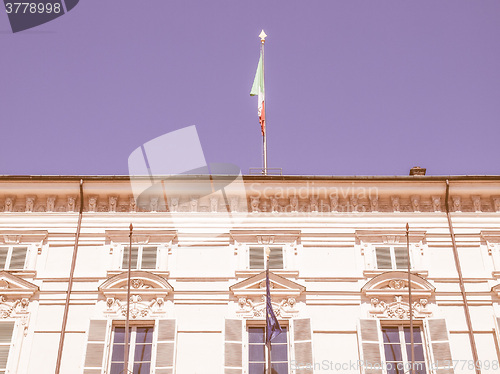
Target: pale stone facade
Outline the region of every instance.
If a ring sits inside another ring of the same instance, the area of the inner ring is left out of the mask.
[[[197,186],[207,180],[188,176],[167,181],[180,184],[166,195],[151,193],[134,198],[128,177],[83,177],[83,212],[60,373],[112,373],[112,363],[120,361],[112,354],[126,311],[127,279],[123,257],[128,249],[130,223],[134,226],[132,239],[134,252],[130,302],[133,346],[139,347],[140,326],[152,337],[142,347],[152,354],[143,360],[155,374],[254,373],[249,365],[259,366],[260,359],[251,352],[251,334],[258,334],[265,318],[265,292],[264,247],[271,248],[272,305],[285,331],[283,347],[287,369],[280,365],[279,373],[388,373],[383,369],[360,367],[358,360],[375,364],[387,358],[386,334],[395,333],[404,348],[409,315],[406,243],[406,222],[410,228],[410,253],[413,314],[427,373],[473,373],[473,358],[446,211],[446,177],[244,177],[244,188],[203,195]],[[0,177],[0,373],[54,373],[57,357],[80,208],[79,177]],[[499,373],[500,273],[500,177],[451,177],[448,201],[478,355],[484,373]],[[455,369],[446,368],[442,361],[452,358]],[[400,361],[407,362],[410,356],[403,352]]]

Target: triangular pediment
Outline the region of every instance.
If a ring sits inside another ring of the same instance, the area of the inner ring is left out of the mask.
[[[264,271],[233,285],[229,288],[235,296],[252,296],[265,294],[266,290],[266,272]],[[272,296],[292,296],[296,297],[305,291],[305,287],[281,276],[280,276],[271,272],[269,274],[271,293]]]
[[[131,281],[130,285],[131,293],[143,296],[165,297],[169,293],[173,291],[173,287],[168,282],[165,278],[146,271],[131,271]],[[128,272],[123,272],[108,279],[100,285],[99,290],[101,292],[107,297],[118,298],[122,298],[127,295],[128,276]]]
[[[400,271],[391,271],[379,275],[373,278],[364,285],[361,290],[366,296],[383,296],[400,294],[404,293],[408,293],[408,273]],[[416,297],[429,297],[434,293],[435,287],[423,278],[415,274],[411,274],[410,281],[412,294]]]
[[[39,287],[29,282],[24,279],[5,271],[0,271],[0,295],[8,299],[16,299],[25,298],[30,299],[35,292],[39,290]]]

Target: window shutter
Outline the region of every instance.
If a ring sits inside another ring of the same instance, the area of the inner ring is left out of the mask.
[[[161,319],[158,323],[158,333],[156,355],[155,374],[171,374],[173,373],[175,358],[176,323],[176,319]]]
[[[312,339],[311,322],[309,318],[305,318],[301,319],[293,319],[293,331],[294,347],[295,361],[299,367],[305,367],[296,369],[296,374],[313,374],[313,364]]]
[[[14,326],[14,321],[9,321],[7,322],[1,322],[0,325],[0,371],[3,373],[6,368],[9,354]]]
[[[381,366],[382,362],[381,348],[379,336],[380,327],[378,319],[360,319],[358,329],[358,336],[360,347],[362,366],[362,372],[365,374],[382,374],[382,370]]]
[[[408,255],[407,248],[403,247],[395,247],[394,250],[395,254],[396,266],[397,269],[407,269],[408,267]]]
[[[380,269],[392,269],[391,257],[390,248],[388,247],[378,247],[376,248],[376,252],[377,268]]]
[[[139,247],[132,247],[131,252],[131,260],[132,258],[131,265],[131,269],[137,269],[138,248]],[[128,269],[128,262],[129,246],[124,246],[123,249],[123,256],[122,269]]]
[[[105,344],[107,329],[107,320],[91,320],[90,323],[88,337],[87,347],[84,366],[84,374],[100,374],[102,370]]]
[[[272,269],[283,269],[283,248],[281,247],[271,247],[271,249],[269,257],[269,268]]]
[[[7,256],[9,248],[7,247],[0,247],[0,269],[2,270],[5,268]]]
[[[224,342],[225,340],[224,353],[224,374],[242,374],[243,365],[242,352],[243,347],[242,340],[243,321],[239,319],[225,319],[225,335]]]
[[[157,249],[157,247],[143,247],[142,254],[142,262],[141,269],[156,269]]]
[[[27,253],[27,247],[13,247],[12,252],[9,268],[9,269],[14,270],[20,270],[24,269]]]
[[[432,361],[435,366],[435,370],[436,374],[452,374],[454,373],[450,346],[448,332],[445,319],[427,319],[428,328],[429,328],[431,348],[433,355],[433,359]]]
[[[250,247],[249,250],[249,265],[250,269],[264,269],[264,251],[262,247]]]

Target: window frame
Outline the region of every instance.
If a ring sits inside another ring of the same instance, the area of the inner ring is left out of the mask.
[[[399,323],[392,321],[387,321],[381,320],[379,334],[380,332],[380,347],[382,360],[384,364],[383,370],[384,374],[391,374],[388,370],[388,363],[386,359],[386,355],[385,348],[387,344],[384,341],[384,335],[383,337],[384,328],[397,328],[399,335],[399,344],[401,352],[401,357],[403,365],[403,370],[406,370],[410,365],[411,357],[409,357],[406,349],[406,345],[410,345],[410,341],[406,341],[404,329],[410,327],[409,321]],[[422,349],[424,358],[425,370],[425,374],[429,374],[432,372],[429,365],[430,359],[429,345],[431,341],[427,342],[427,333],[422,320],[418,320],[414,322],[414,328],[419,328],[420,331],[421,343],[415,343],[422,345]],[[422,361],[415,361],[417,363]]]
[[[374,260],[374,269],[381,271],[399,271],[403,270],[403,271],[408,269],[408,264],[406,263],[404,267],[400,268],[397,267],[398,263],[396,252],[396,248],[403,248],[404,250],[405,256],[410,263],[410,269],[414,271],[414,265],[412,259],[412,249],[410,245],[410,252],[408,258],[407,247],[399,244],[378,244],[373,246]],[[391,259],[391,268],[380,268],[378,262],[377,250],[383,248],[389,248],[389,251]]]
[[[135,360],[134,357],[136,345],[137,327],[153,327],[151,346],[151,352],[149,364],[150,364],[149,374],[155,369],[158,326],[157,321],[147,320],[145,321],[136,321],[130,322],[129,327],[131,330],[129,337],[130,341],[129,350],[128,371],[133,372]],[[106,364],[107,372],[111,373],[114,343],[115,333],[115,328],[125,328],[125,321],[113,321],[111,327],[109,337],[109,343],[107,346],[107,353]]]
[[[0,271],[22,271],[27,269],[27,265],[29,261],[30,247],[30,245],[24,244],[26,245],[18,244],[7,244],[3,245],[0,245],[0,248],[7,248],[7,253],[5,259],[5,263],[3,267],[4,268],[0,268]],[[25,248],[26,250],[25,254],[24,261],[22,268],[16,268],[12,269],[10,265],[11,265],[12,260],[12,256],[15,248]]]
[[[136,244],[132,246],[132,258],[134,258],[133,253],[134,248],[137,248],[136,266],[131,265],[131,270],[135,270],[154,271],[158,270],[160,267],[159,263],[161,255],[160,248],[161,244]],[[142,266],[144,258],[143,259],[144,248],[148,247],[152,247],[156,248],[155,261],[155,266],[152,268],[143,268]],[[127,270],[129,265],[124,266],[125,257],[128,257],[129,249],[129,245],[122,245],[119,267],[120,270]]]
[[[244,368],[245,372],[250,374],[250,339],[249,328],[263,328],[264,344],[264,362],[267,366],[268,350],[265,344],[265,336],[266,320],[247,320],[245,327],[245,343],[244,356],[245,357]],[[286,353],[287,351],[287,374],[291,374],[291,364],[292,360],[293,348],[290,340],[292,336],[290,329],[289,321],[285,320],[279,320],[280,325],[282,328],[286,328],[287,346]],[[286,343],[271,343],[272,347],[274,344],[283,345]]]
[[[286,262],[285,257],[286,259],[286,244],[257,245],[252,245],[248,245],[248,253],[247,258],[248,270],[253,271],[259,271],[266,270],[266,265],[265,261],[266,255],[265,251],[268,246],[272,252],[273,248],[281,249],[281,253],[282,267],[280,268],[274,268],[270,267],[269,270],[287,270]],[[251,268],[251,249],[261,249],[263,253],[263,268],[259,267]]]

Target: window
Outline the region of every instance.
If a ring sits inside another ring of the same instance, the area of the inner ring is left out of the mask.
[[[376,263],[378,269],[400,270],[404,270],[408,268],[408,256],[407,247],[384,246],[386,247],[375,247],[376,257]]]
[[[129,328],[129,337],[130,345],[128,359],[128,369],[131,373],[138,374],[147,374],[151,373],[152,354],[153,338],[154,326],[133,326]],[[125,326],[114,326],[112,334],[112,350],[110,366],[110,374],[118,374],[122,373],[124,368],[125,336]]]
[[[0,374],[6,373],[7,362],[9,354],[13,332],[14,326],[14,322],[2,322],[0,325]]]
[[[157,246],[133,246],[131,252],[131,269],[156,269],[157,261]],[[123,250],[122,269],[128,269],[128,263],[129,247],[124,245]]]
[[[0,246],[0,269],[5,270],[24,270],[26,261],[28,251],[28,247],[24,246]]]
[[[266,247],[261,246],[257,247],[249,247],[249,269],[265,269],[266,267],[265,261],[266,257],[265,253]],[[283,252],[283,247],[272,246],[268,248],[270,248],[269,263],[269,269],[284,269]]]
[[[411,335],[409,326],[382,326],[383,345],[387,370],[387,374],[403,374],[408,372],[411,365]],[[423,344],[421,328],[417,326],[413,327],[415,374],[426,374],[427,372],[425,361],[424,346]]]
[[[268,351],[265,342],[265,326],[258,327],[248,326],[248,343],[249,350],[248,354],[249,360],[249,374],[265,374],[265,369],[267,364]],[[288,355],[288,340],[287,326],[281,326],[283,331],[283,332],[273,339],[271,345],[271,358],[272,374],[289,374]]]

